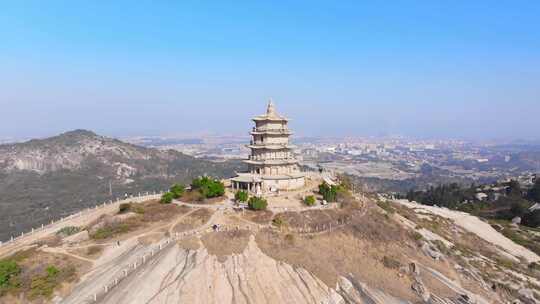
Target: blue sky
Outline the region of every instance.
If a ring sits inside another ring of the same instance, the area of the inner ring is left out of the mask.
[[[507,139],[512,138],[539,139],[538,124],[540,116],[540,1],[502,1],[495,1],[355,1],[30,1],[14,1],[0,6],[0,137],[45,136],[76,128],[84,128],[112,136],[211,133],[244,134],[250,126],[249,117],[264,111],[266,100],[272,96],[280,111],[293,119],[292,126],[300,136],[357,136],[395,134],[425,138]]]

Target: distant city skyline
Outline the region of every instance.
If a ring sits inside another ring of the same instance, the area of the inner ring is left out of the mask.
[[[244,135],[250,127],[250,118],[263,112],[269,98],[273,98],[279,112],[292,119],[291,126],[299,136],[330,137],[400,135],[414,138],[484,140],[540,140],[537,124],[540,114],[540,3],[533,1],[453,1],[399,1],[375,4],[346,1],[335,3],[313,1],[270,3],[211,3],[185,2],[173,4],[127,1],[78,3],[63,1],[5,3],[0,12],[0,109],[0,138],[44,137],[75,129],[87,129],[103,135],[116,137],[207,133]]]

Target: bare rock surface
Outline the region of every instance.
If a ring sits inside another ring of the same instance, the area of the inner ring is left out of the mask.
[[[400,304],[408,302],[397,299],[379,290],[370,288],[361,282],[341,277],[335,289],[325,285],[322,281],[306,270],[272,259],[260,251],[252,237],[244,253],[229,256],[224,262],[220,262],[216,256],[208,254],[205,248],[194,250],[185,250],[176,245],[171,246],[157,254],[155,258],[141,267],[108,293],[101,303],[258,303],[376,303]],[[60,303],[84,303],[102,288],[101,284],[121,274],[122,268],[131,263],[143,251],[140,245],[132,243],[117,248],[112,258],[105,258],[97,269],[86,276],[69,296]]]
[[[500,247],[508,256],[512,256],[517,260],[520,256],[530,262],[538,262],[540,257],[529,249],[515,243],[494,229],[492,226],[476,217],[464,212],[456,211],[437,207],[418,204],[414,202],[410,202],[406,200],[397,200],[396,202],[416,210],[425,211],[446,218],[453,220],[455,224],[489,242]]]

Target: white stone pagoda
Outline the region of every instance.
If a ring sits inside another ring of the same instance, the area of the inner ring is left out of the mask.
[[[247,147],[251,149],[251,153],[248,159],[244,161],[248,164],[248,172],[239,174],[231,180],[233,190],[245,190],[259,195],[270,192],[276,192],[282,190],[293,190],[304,186],[305,181],[303,173],[299,171],[298,163],[293,154],[292,148],[289,144],[289,138],[292,133],[289,130],[287,125],[288,119],[277,114],[272,100],[270,100],[265,114],[253,118],[255,125],[250,133],[253,138]]]

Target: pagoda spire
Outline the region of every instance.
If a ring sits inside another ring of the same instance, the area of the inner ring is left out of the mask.
[[[267,115],[275,115],[276,113],[274,105],[272,98],[270,98],[268,103],[267,110]]]

